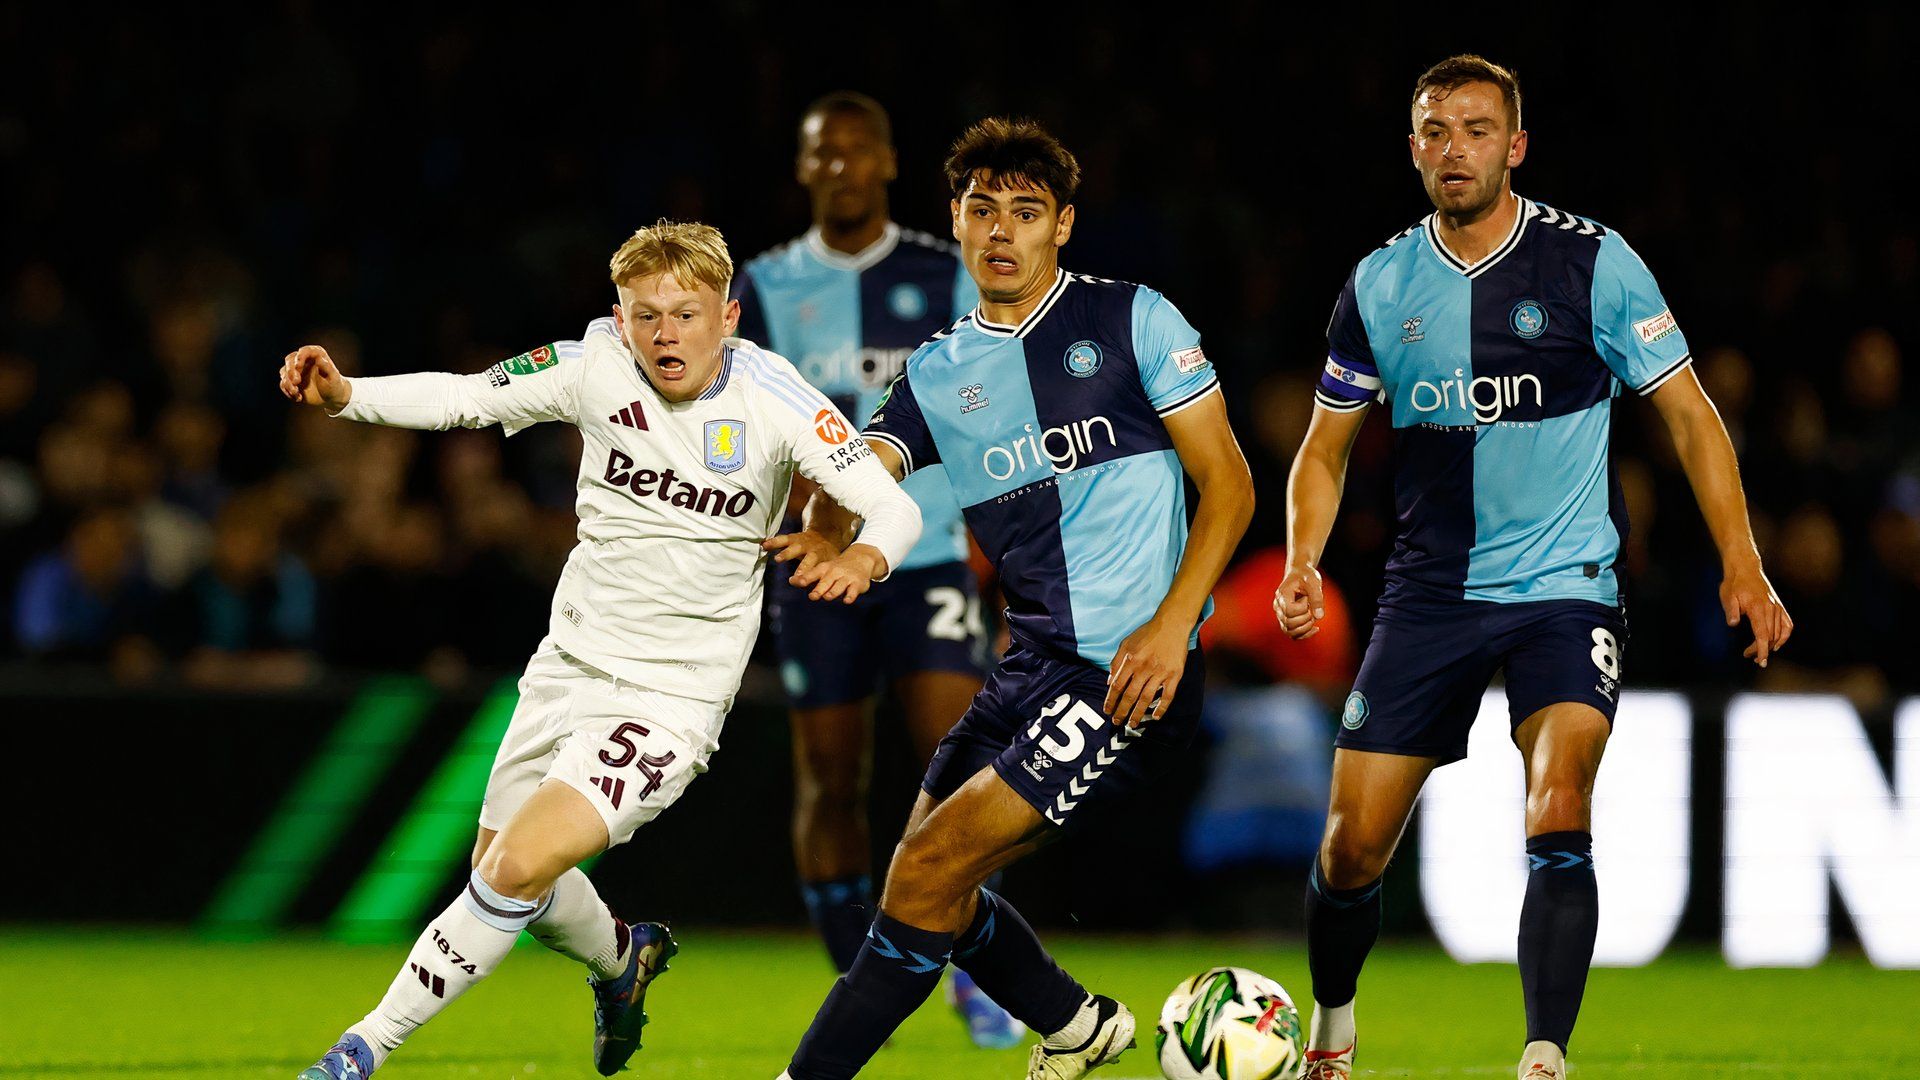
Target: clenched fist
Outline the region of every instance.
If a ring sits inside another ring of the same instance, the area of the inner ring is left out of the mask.
[[[1274,596],[1273,607],[1277,619],[1285,632],[1294,640],[1306,640],[1319,632],[1318,621],[1325,617],[1325,603],[1320,574],[1312,566],[1289,564],[1287,571]]]
[[[315,345],[306,345],[287,355],[280,371],[279,384],[282,394],[295,403],[323,406],[331,413],[336,413],[346,406],[351,396],[351,380],[342,375],[323,347]]]

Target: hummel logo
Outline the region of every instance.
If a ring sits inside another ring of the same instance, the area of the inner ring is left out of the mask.
[[[649,429],[643,411],[642,402],[635,401],[607,419],[611,422],[644,431]]]
[[[625,780],[617,778],[600,777],[590,779],[590,783],[601,790],[609,799],[614,810],[619,810],[625,787]]]

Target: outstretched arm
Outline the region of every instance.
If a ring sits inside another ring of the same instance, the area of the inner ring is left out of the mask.
[[[585,363],[579,342],[560,342],[499,364],[475,376],[430,372],[394,376],[349,378],[341,373],[323,347],[308,344],[285,356],[278,383],[283,396],[296,403],[324,407],[330,415],[390,426],[436,430],[458,427],[478,428],[499,422],[509,434],[543,420],[575,421],[577,379]]]
[[[1325,611],[1321,580],[1318,569],[1342,496],[1350,450],[1368,411],[1366,407],[1337,411],[1317,406],[1289,476],[1287,511],[1287,569],[1274,598],[1274,610],[1284,630],[1297,641],[1314,636]]]
[[[1252,519],[1254,491],[1249,468],[1233,434],[1221,394],[1213,393],[1163,419],[1178,457],[1200,493],[1191,532],[1168,592],[1151,618],[1122,642],[1111,666],[1105,712],[1116,722],[1130,725],[1164,714],[1174,699],[1185,665],[1190,637],[1209,596]]]
[[[1689,366],[1660,385],[1650,396],[1670,431],[1678,455],[1723,562],[1723,578],[1720,594],[1728,627],[1737,626],[1743,616],[1749,621],[1755,639],[1742,653],[1766,668],[1770,654],[1786,643],[1794,624],[1767,580],[1754,539],[1735,453],[1721,418]]]

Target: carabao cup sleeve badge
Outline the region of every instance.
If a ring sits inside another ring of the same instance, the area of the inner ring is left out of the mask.
[[[705,443],[705,464],[710,470],[725,474],[737,471],[745,464],[745,425],[741,420],[722,420],[707,421],[704,427]]]

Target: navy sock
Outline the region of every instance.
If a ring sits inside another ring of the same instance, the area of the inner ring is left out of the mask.
[[[1007,901],[982,887],[975,915],[968,929],[953,941],[953,963],[973,977],[980,989],[1022,1023],[1044,1037],[1067,1026],[1088,996],[1085,988],[1059,966],[1041,944],[1031,927]]]
[[[1306,893],[1308,956],[1314,1002],[1335,1008],[1350,1003],[1356,994],[1358,976],[1367,956],[1378,937],[1381,924],[1380,878],[1354,889],[1333,889],[1324,882],[1316,855]]]
[[[914,928],[882,913],[877,916],[849,971],[838,979],[800,1043],[787,1072],[795,1080],[842,1080],[855,1076],[897,1027],[923,1003],[939,982],[952,950],[953,935]]]
[[[1518,957],[1527,1021],[1527,1041],[1547,1040],[1566,1050],[1584,992],[1595,943],[1598,920],[1597,885],[1591,851],[1592,838],[1589,832],[1569,831],[1543,834],[1527,840],[1530,874],[1520,919]]]
[[[810,918],[825,944],[836,970],[844,974],[849,970],[873,921],[870,877],[865,874],[817,882],[801,881],[800,887]]]

